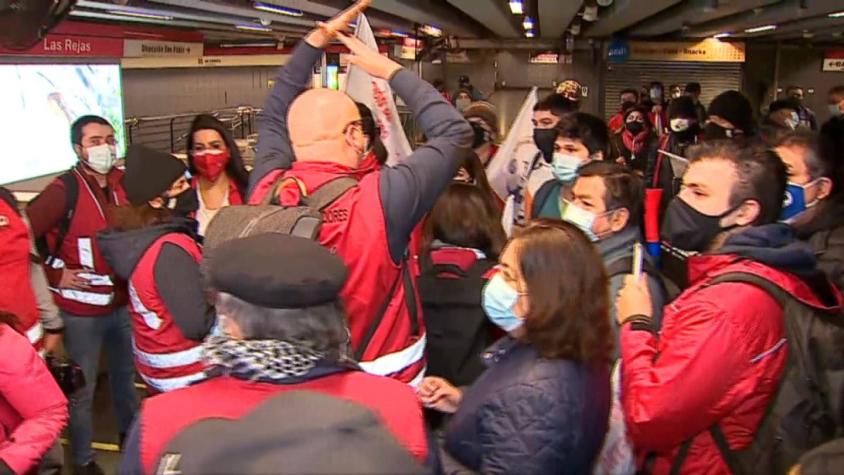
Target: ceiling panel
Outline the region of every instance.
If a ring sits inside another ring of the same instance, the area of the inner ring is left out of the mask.
[[[646,20],[629,31],[631,36],[660,36],[681,30],[684,25],[697,25],[747,11],[756,8],[768,6],[783,2],[783,0],[744,0],[720,1],[718,7],[714,9],[707,9],[706,5],[711,5],[711,0],[692,0]]]
[[[841,10],[844,6],[844,0],[812,0],[807,2],[808,8],[800,8],[801,0],[786,0],[781,3],[764,9],[752,11],[693,27],[683,34],[687,37],[706,37],[725,32],[730,33],[743,34],[745,29],[771,24],[780,24],[785,22],[808,18]]]
[[[332,17],[341,11],[342,7],[332,4],[319,3],[315,1],[307,0],[261,0],[263,2],[301,11],[310,14],[328,18]],[[386,28],[398,30],[406,30],[410,28],[411,23],[407,21],[398,21],[382,18],[384,16],[373,10],[365,12],[369,21],[373,28]]]
[[[206,11],[224,15],[243,17],[247,19],[265,19],[283,24],[288,24],[302,26],[314,26],[314,21],[309,19],[269,13],[263,12],[246,7],[226,5],[202,0],[149,0],[153,3],[162,4],[177,7],[187,8]]]
[[[606,37],[616,33],[640,22],[663,10],[678,4],[683,0],[615,0],[612,6],[601,10],[599,20],[586,30],[586,35],[593,37]]]
[[[573,0],[565,2],[561,2],[558,0],[539,0],[538,9],[540,32],[540,36],[544,38],[558,38],[562,36],[581,7],[583,2],[580,0]]]
[[[456,12],[438,5],[426,0],[374,0],[369,8],[379,10],[421,24],[429,24],[445,30],[447,34],[459,36],[477,36],[481,33],[481,29],[460,19]]]
[[[508,38],[517,38],[522,36],[522,30],[518,28],[509,9],[505,11],[505,3],[497,0],[447,0],[451,5],[459,9],[493,32],[497,37]]]

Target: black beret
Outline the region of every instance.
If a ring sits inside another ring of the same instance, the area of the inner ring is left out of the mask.
[[[313,240],[277,233],[268,233],[232,240],[218,246],[208,254],[210,284],[215,290],[227,293],[247,302],[263,307],[283,309],[305,308],[330,303],[337,300],[347,278],[347,269],[342,260]]]
[[[127,198],[132,205],[141,205],[166,193],[177,179],[185,175],[187,168],[183,162],[167,153],[157,151],[141,145],[131,145],[128,150],[126,158],[125,172],[123,183]]]

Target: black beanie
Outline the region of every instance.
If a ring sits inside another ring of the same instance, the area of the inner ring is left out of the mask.
[[[697,119],[697,114],[695,104],[692,98],[686,96],[682,96],[671,100],[668,109],[668,115],[669,119],[680,118],[693,119]]]
[[[708,111],[708,116],[717,116],[731,123],[734,127],[743,131],[747,135],[753,134],[754,128],[754,116],[752,107],[749,101],[744,95],[737,91],[731,90],[718,95],[710,104]]]
[[[167,153],[157,151],[141,145],[131,145],[128,150],[126,158],[125,174],[123,178],[123,185],[129,202],[133,205],[138,206],[165,194],[179,177],[185,175],[187,168],[183,162]]]

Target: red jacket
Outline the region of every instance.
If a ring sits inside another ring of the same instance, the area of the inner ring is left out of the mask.
[[[620,111],[612,116],[608,123],[608,127],[613,135],[619,133],[625,128],[624,117],[624,111]]]
[[[36,467],[45,453],[55,444],[68,419],[67,401],[43,361],[26,338],[4,325],[0,325],[0,457],[16,474],[23,474]]]
[[[390,379],[374,376],[358,371],[346,371],[295,384],[256,383],[229,377],[218,377],[190,387],[156,396],[145,401],[140,416],[140,456],[144,473],[153,473],[156,465],[167,445],[179,432],[193,423],[206,418],[218,418],[233,419],[240,418],[267,399],[284,391],[305,390],[318,392],[355,402],[367,407],[380,416],[387,430],[394,435],[405,448],[421,462],[426,460],[428,451],[427,438],[421,409],[415,393],[407,386]],[[280,437],[284,435],[284,421],[278,421]]]
[[[112,270],[104,260],[96,243],[96,234],[108,227],[107,210],[109,205],[119,206],[127,202],[122,185],[123,172],[115,168],[107,175],[107,196],[95,181],[84,172],[79,166],[70,171],[77,180],[78,190],[77,202],[71,205],[75,210],[67,233],[64,238],[57,257],[46,270],[47,276],[57,304],[65,312],[78,316],[97,316],[109,314],[115,309],[125,304],[125,284],[114,281]],[[36,240],[46,234],[48,249],[54,249],[58,238],[58,224],[64,216],[66,190],[61,180],[57,179],[29,205],[28,212]],[[92,285],[88,290],[57,289],[64,267],[72,269],[86,269]]]
[[[805,282],[793,275],[731,254],[692,257],[689,263],[690,287],[664,309],[661,332],[658,337],[650,332],[625,325],[621,333],[622,365],[622,399],[629,433],[641,461],[650,453],[657,454],[652,473],[668,474],[680,446],[690,438],[694,439],[682,468],[682,473],[698,474],[730,474],[708,430],[716,423],[720,425],[732,449],[741,450],[750,444],[777,386],[786,362],[787,350],[781,306],[764,291],[750,284],[725,283],[707,287],[717,276],[733,272],[751,273],[775,283],[808,305],[819,308],[828,308]]]
[[[405,292],[416,292],[415,288],[407,289],[403,283],[401,266],[394,263],[389,251],[386,226],[379,188],[381,169],[363,175],[358,186],[348,191],[324,212],[324,219],[319,238],[320,243],[340,256],[349,269],[349,276],[341,295],[347,311],[352,343],[355,350],[364,339],[394,284],[396,289],[390,298],[390,304],[371,340],[360,363],[365,372],[392,377],[406,383],[414,382],[423,372],[425,365],[425,342],[424,325],[418,298],[414,299],[417,304],[418,331],[414,332],[406,301]],[[357,171],[327,162],[295,162],[291,170],[284,173],[284,177],[295,176],[305,184],[307,190],[311,193],[322,185],[344,174],[354,176]],[[260,203],[283,173],[275,170],[260,182],[250,198],[251,203]],[[280,203],[288,205],[298,203],[299,193],[296,183],[292,181],[279,192]]]
[[[0,199],[0,309],[9,312],[17,317],[20,323],[20,331],[25,334],[32,344],[39,347],[43,336],[43,329],[39,320],[39,312],[36,297],[31,285],[30,272],[31,261],[30,256],[30,237],[26,224],[17,209],[3,199]]]

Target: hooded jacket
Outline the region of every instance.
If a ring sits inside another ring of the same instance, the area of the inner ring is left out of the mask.
[[[844,223],[841,222],[844,215],[844,202],[831,202],[827,205],[822,204],[823,209],[819,209],[817,217],[808,224],[797,229],[798,236],[809,244],[817,257],[819,268],[825,272],[836,285],[840,291],[844,292]]]
[[[824,310],[841,309],[841,295],[820,277],[811,248],[795,239],[789,227],[779,224],[748,228],[729,238],[719,253],[690,257],[688,265],[690,287],[664,308],[661,332],[658,336],[646,328],[629,324],[622,327],[622,399],[629,433],[641,464],[651,454],[655,455],[650,471],[657,474],[669,473],[681,445],[691,438],[692,442],[681,473],[710,474],[730,474],[708,430],[718,423],[732,450],[742,450],[750,444],[775,393],[786,362],[788,348],[783,321],[783,311],[774,298],[761,289],[747,283],[726,283],[711,285],[715,278],[728,273],[745,272],[767,279],[809,306]]]
[[[177,219],[169,223],[130,231],[99,233],[98,242],[105,258],[119,277],[128,280],[130,299],[129,309],[132,320],[135,360],[140,374],[150,387],[158,392],[172,390],[203,378],[203,366],[200,361],[201,343],[211,330],[216,318],[213,307],[207,304],[202,288],[199,266],[201,253],[195,233],[196,221],[185,219]]]

